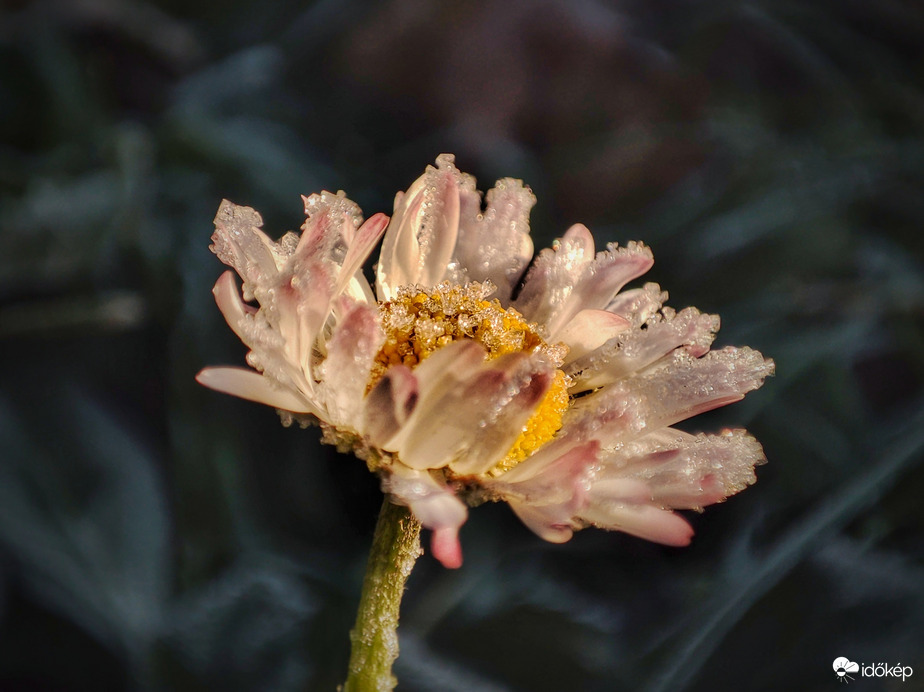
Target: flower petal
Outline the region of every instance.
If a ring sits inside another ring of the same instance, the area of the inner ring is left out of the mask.
[[[304,396],[287,389],[275,389],[267,378],[249,369],[232,367],[208,367],[197,373],[196,380],[202,385],[221,392],[295,413],[309,413],[322,418],[320,410]]]
[[[555,250],[543,250],[526,277],[523,288],[514,305],[529,319],[545,325],[553,335],[583,309],[601,309],[607,306],[625,283],[643,274],[653,265],[651,251],[641,243],[631,242],[624,247],[609,245],[607,250],[593,257],[593,239],[586,227],[579,224],[569,229]]]
[[[386,337],[380,327],[377,309],[362,303],[354,303],[344,300],[349,306],[340,322],[336,327],[329,343],[327,359],[323,362],[319,369],[324,401],[329,414],[329,422],[340,424],[352,429],[358,428],[363,410],[363,400],[373,362]]]
[[[243,301],[234,278],[234,272],[228,270],[219,277],[213,289],[213,294],[220,311],[233,331],[245,344],[251,345],[243,328],[245,319],[249,316],[255,314],[257,310]]]
[[[272,280],[278,274],[277,255],[274,244],[260,229],[263,224],[261,215],[252,208],[235,204],[227,200],[222,200],[214,221],[216,229],[212,236],[213,244],[211,248],[223,263],[234,268],[244,281],[244,298],[250,300],[253,296],[252,291],[253,287]]]
[[[738,401],[749,391],[758,388],[766,377],[772,374],[774,367],[773,361],[764,359],[760,353],[746,347],[738,349],[728,347],[719,351],[713,351],[698,359],[682,351],[676,351],[671,359],[664,359],[649,369],[575,400],[566,414],[560,435],[574,435],[581,439],[600,439],[604,447],[617,446],[648,432],[662,428],[703,412]]]
[[[522,428],[542,399],[551,384],[552,374],[548,367],[542,369],[534,358],[522,353],[513,353],[484,363],[465,378],[457,379],[450,385],[432,389],[424,395],[406,427],[408,432],[398,450],[401,460],[413,468],[441,468],[449,463],[455,473],[462,475],[484,472],[497,463],[514,443]]]
[[[576,224],[569,229],[555,247],[542,250],[525,277],[523,286],[513,305],[529,320],[547,325],[550,319],[571,294],[587,266],[592,262],[594,254],[594,240],[588,229],[583,224]]]
[[[434,557],[447,569],[457,569],[462,566],[463,560],[461,546],[458,536],[459,530],[454,527],[446,527],[433,530],[431,541],[431,551]]]
[[[682,347],[695,358],[707,353],[719,327],[719,318],[715,315],[702,314],[694,308],[687,308],[675,314],[665,308],[666,313],[660,320],[648,322],[644,329],[632,329],[621,333],[618,338],[600,350],[570,364],[566,371],[572,378],[573,382],[570,391],[574,393],[596,388],[616,381],[648,366],[677,348]]]
[[[483,378],[483,383],[475,382],[473,396],[467,404],[481,409],[477,433],[468,435],[468,444],[449,465],[454,472],[460,475],[485,473],[498,463],[511,448],[547,393],[554,379],[553,371],[536,358],[518,352],[500,357],[491,362],[491,374]]]
[[[459,228],[460,190],[461,175],[455,167],[452,155],[444,154],[437,157],[437,168],[430,167],[408,190],[406,194],[396,196],[394,215],[384,238],[377,270],[377,293],[380,299],[388,300],[393,298],[398,286],[418,284],[427,287],[435,286],[443,277],[454,251]]]
[[[498,181],[493,189],[487,192],[485,211],[481,210],[480,194],[475,191],[473,183],[462,187],[460,219],[460,229],[455,254],[470,280],[482,282],[490,281],[497,287],[496,296],[504,305],[508,302],[512,291],[519,281],[533,254],[533,244],[529,234],[529,214],[536,201],[532,191],[519,180],[507,178]]]
[[[580,528],[574,517],[586,502],[588,484],[593,472],[598,446],[595,441],[576,446],[551,443],[551,450],[544,449],[497,479],[484,482],[490,492],[506,500],[517,515],[530,529],[545,540],[558,543],[570,540],[574,528]]]
[[[413,412],[419,399],[419,389],[417,379],[410,369],[402,365],[395,365],[389,368],[364,399],[364,406],[362,430],[372,444],[382,449],[393,449],[391,442],[401,430]]]
[[[621,531],[651,541],[671,546],[680,547],[689,545],[693,535],[693,529],[686,520],[670,511],[661,509],[650,504],[600,503],[591,504],[581,512],[581,519],[600,528]]]
[[[550,343],[563,342],[570,348],[564,363],[566,365],[578,359],[595,350],[616,336],[630,327],[630,322],[624,317],[602,310],[595,310],[581,310],[549,339]]]
[[[362,266],[378,242],[388,225],[389,217],[383,213],[378,213],[366,220],[356,233],[349,244],[334,291],[334,297],[338,296],[346,287],[348,282],[353,279],[357,272],[361,272]],[[365,280],[360,276],[359,279],[365,284]]]
[[[430,472],[410,469],[399,461],[389,466],[389,470],[383,478],[383,491],[389,494],[396,503],[407,506],[422,525],[434,531],[431,546],[434,555],[446,568],[458,568],[462,563],[462,554],[458,539],[458,530],[467,518],[467,508],[456,496],[452,489],[444,482],[435,478]]]
[[[722,500],[742,490],[756,481],[754,467],[766,461],[760,444],[743,430],[727,430],[718,435],[688,435],[676,430],[672,440],[658,439],[649,444],[646,436],[603,458],[604,475],[608,473],[617,477],[638,479],[650,486],[652,498],[658,504],[676,509],[698,509]]]
[[[513,499],[508,499],[508,503],[513,511],[527,527],[542,539],[552,543],[564,543],[570,540],[573,535],[570,513],[561,506],[536,506],[529,503]]]

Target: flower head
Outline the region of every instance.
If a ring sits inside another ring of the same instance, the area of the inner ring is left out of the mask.
[[[653,265],[652,253],[640,242],[596,252],[592,235],[578,224],[534,260],[527,218],[536,198],[519,180],[503,179],[487,194],[485,205],[471,177],[456,170],[451,155],[443,155],[404,193],[397,193],[392,219],[378,213],[363,223],[359,208],[342,193],[323,192],[303,198],[307,219],[300,234],[288,233],[275,243],[261,231],[262,220],[256,211],[224,201],[216,218],[212,250],[243,279],[242,295],[230,270],[220,277],[213,291],[226,321],[250,349],[246,360],[252,369],[221,367],[203,369],[197,380],[209,387],[278,408],[285,421],[319,422],[328,441],[365,459],[395,503],[407,505],[422,524],[433,531],[432,552],[447,567],[462,564],[458,530],[467,517],[466,503],[505,500],[529,528],[548,541],[567,542],[574,530],[591,525],[670,545],[687,545],[693,529],[674,509],[696,509],[722,500],[755,482],[754,467],[765,460],[759,443],[741,429],[694,435],[669,427],[695,414],[739,400],[773,372],[773,363],[749,348],[709,350],[720,321],[691,307],[677,312],[663,305],[666,295],[656,284],[621,290]],[[361,268],[384,233],[373,290]]]

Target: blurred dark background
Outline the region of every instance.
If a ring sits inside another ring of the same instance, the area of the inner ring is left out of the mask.
[[[502,175],[525,179],[539,196],[532,223],[537,249],[580,220],[603,242],[642,239],[655,250],[654,280],[672,293],[671,304],[722,314],[718,344],[749,344],[777,360],[778,375],[743,403],[691,421],[692,430],[746,425],[763,443],[769,460],[754,488],[691,519],[698,532],[692,548],[679,551],[589,529],[560,547],[535,538],[502,506],[480,506],[463,529],[464,568],[451,573],[424,556],[410,579],[401,626],[400,690],[831,690],[834,657],[914,666],[910,681],[857,679],[857,690],[924,690],[924,120],[924,5],[910,0],[576,0],[181,2],[177,0],[19,0],[0,8],[0,690],[333,690],[345,675],[350,628],[381,493],[361,462],[320,445],[317,430],[283,429],[273,410],[202,389],[192,377],[205,364],[243,364],[244,349],[221,319],[209,290],[224,268],[208,250],[212,219],[222,197],[260,209],[273,236],[301,225],[300,193],[342,188],[370,214],[383,210],[444,150],[486,188]]]

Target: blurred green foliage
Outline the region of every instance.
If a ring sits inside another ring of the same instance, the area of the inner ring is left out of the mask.
[[[335,689],[346,668],[348,637],[380,493],[361,463],[319,445],[317,430],[282,429],[273,411],[201,389],[192,377],[205,364],[242,363],[243,349],[221,320],[209,292],[222,267],[207,250],[212,217],[222,197],[259,208],[275,234],[299,226],[300,193],[342,187],[370,213],[384,210],[438,153],[451,150],[485,187],[506,174],[527,180],[540,198],[532,219],[537,248],[581,220],[603,241],[645,240],[659,262],[649,277],[671,291],[674,307],[692,304],[723,317],[719,344],[746,343],[777,359],[778,376],[743,403],[690,422],[696,430],[744,424],[763,442],[770,462],[747,493],[692,519],[699,537],[681,552],[618,535],[585,530],[564,546],[545,545],[498,505],[477,508],[462,534],[466,565],[452,573],[423,558],[409,582],[397,673],[404,690],[830,690],[833,658],[909,664],[924,677],[924,271],[924,8],[909,0],[583,1],[359,2],[180,3],[173,0],[17,0],[0,11],[0,689]],[[898,689],[884,681],[864,680],[865,689]]]

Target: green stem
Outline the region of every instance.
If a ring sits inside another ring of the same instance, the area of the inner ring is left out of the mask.
[[[342,692],[386,692],[394,689],[398,680],[392,675],[391,668],[399,653],[397,633],[400,605],[406,581],[420,553],[420,525],[407,508],[393,504],[386,497],[379,515],[367,566],[355,625],[350,634],[352,645],[348,676]]]

